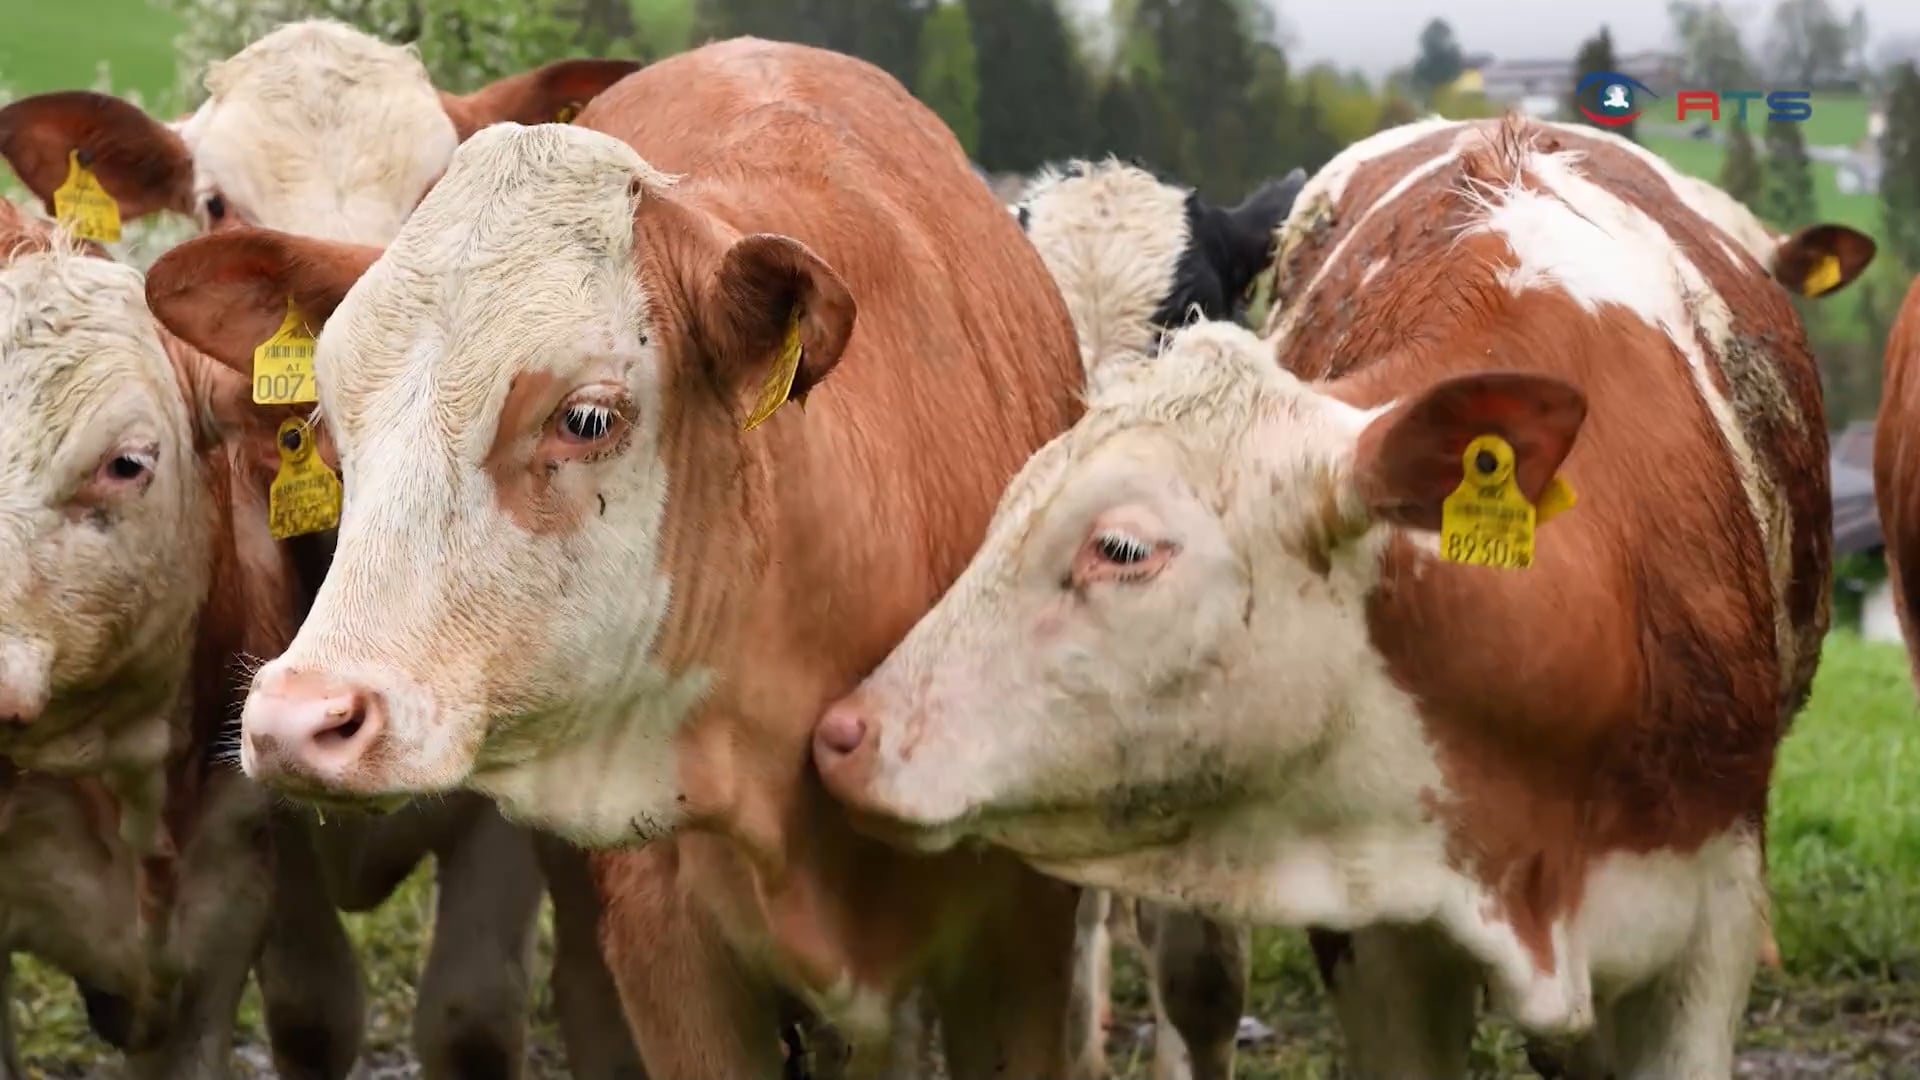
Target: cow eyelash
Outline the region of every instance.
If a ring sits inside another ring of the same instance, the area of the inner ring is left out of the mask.
[[[138,479],[150,470],[152,466],[151,461],[146,456],[135,453],[125,453],[115,455],[105,463],[105,469],[112,478],[123,481],[130,481]]]
[[[1102,559],[1118,565],[1130,565],[1145,561],[1152,554],[1152,548],[1147,542],[1122,532],[1102,532],[1095,537],[1095,546]]]
[[[562,414],[560,426],[567,436],[578,441],[589,443],[603,440],[613,429],[616,414],[611,407],[597,404],[575,403],[565,407]]]

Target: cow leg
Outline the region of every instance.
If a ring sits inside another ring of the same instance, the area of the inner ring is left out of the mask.
[[[534,842],[553,907],[555,951],[552,979],[554,1001],[570,1074],[581,1080],[644,1080],[646,1075],[634,1046],[613,980],[602,956],[599,943],[599,902],[585,854],[563,840],[544,834],[535,834]]]
[[[17,1039],[13,1023],[11,950],[0,947],[0,1080],[19,1080],[23,1073],[18,1056]]]
[[[270,1046],[277,1075],[291,1080],[340,1080],[352,1069],[364,1033],[364,993],[353,948],[327,890],[306,822],[287,809],[276,808],[271,816],[275,854],[274,899],[264,947],[256,967]]]
[[[1429,927],[1378,925],[1342,935],[1314,931],[1315,953],[1328,986],[1343,1035],[1349,1076],[1385,1080],[1414,1076],[1435,1080],[1466,1077],[1476,1018],[1479,976],[1469,959]]]
[[[1712,896],[1701,912],[1692,941],[1661,975],[1600,1008],[1594,1037],[1613,1080],[1640,1080],[1684,1076],[1731,1076],[1736,1038],[1767,927],[1767,896],[1752,849],[1734,851],[1730,866],[1714,879]]]
[[[589,860],[601,902],[603,951],[648,1075],[659,1080],[731,1080],[783,1076],[780,998],[774,989],[743,964],[712,920],[679,885],[680,847],[694,837],[653,841],[644,848],[592,853]]]
[[[1108,890],[1087,888],[1081,892],[1076,913],[1073,974],[1066,1040],[1069,1052],[1076,1054],[1070,1074],[1071,1080],[1107,1080],[1111,1073],[1104,1043],[1110,1005],[1110,988],[1112,937],[1106,926],[1114,901]]]
[[[428,959],[420,983],[412,1040],[425,1077],[482,1080],[518,1078],[524,1069],[528,1022],[530,977],[542,883],[529,831],[508,822],[489,806],[479,813],[449,843],[437,850],[436,913]]]
[[[1019,1080],[1063,1076],[1083,1046],[1068,1044],[1079,889],[1036,876],[1024,874],[1013,896],[975,926],[963,969],[934,986],[951,1080]]]
[[[1239,1021],[1244,1008],[1250,969],[1250,932],[1246,927],[1231,925],[1141,900],[1136,905],[1138,932],[1150,964],[1150,990],[1156,1021],[1154,1080],[1231,1080]]]

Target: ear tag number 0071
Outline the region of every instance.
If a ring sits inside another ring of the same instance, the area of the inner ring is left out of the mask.
[[[307,332],[301,315],[293,300],[289,296],[286,314],[277,330],[253,351],[252,401],[260,405],[313,403],[317,400],[313,361],[316,341]]]

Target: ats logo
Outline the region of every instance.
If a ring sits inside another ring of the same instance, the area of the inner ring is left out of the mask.
[[[1745,121],[1749,102],[1763,101],[1767,109],[1766,118],[1769,122],[1805,122],[1812,114],[1810,90],[1776,90],[1768,92],[1753,90],[1725,91],[1690,89],[1675,93],[1673,118],[1677,123],[1704,115],[1706,119],[1720,121],[1722,103],[1734,106],[1732,117]],[[1593,123],[1608,127],[1620,127],[1647,113],[1660,96],[1631,76],[1609,71],[1595,71],[1584,76],[1575,89],[1575,103],[1580,112]]]

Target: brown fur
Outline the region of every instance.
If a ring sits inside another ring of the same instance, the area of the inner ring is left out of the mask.
[[[1586,866],[1606,852],[1689,851],[1741,821],[1762,821],[1775,748],[1808,689],[1826,626],[1830,523],[1821,399],[1803,331],[1785,296],[1749,262],[1726,259],[1715,228],[1686,208],[1643,162],[1614,146],[1509,120],[1478,125],[1487,142],[1418,184],[1388,210],[1357,226],[1370,200],[1458,137],[1453,129],[1358,169],[1323,243],[1300,247],[1286,273],[1302,290],[1343,233],[1358,228],[1316,289],[1289,296],[1297,330],[1280,344],[1282,364],[1353,403],[1370,406],[1408,395],[1444,377],[1491,367],[1547,374],[1580,387],[1591,413],[1563,471],[1579,495],[1579,508],[1543,529],[1534,567],[1512,575],[1430,563],[1418,572],[1404,544],[1389,552],[1382,582],[1370,600],[1371,631],[1397,682],[1419,699],[1456,803],[1434,808],[1452,823],[1458,859],[1494,888],[1543,965],[1549,963],[1548,926],[1579,907]],[[1671,342],[1631,313],[1610,308],[1589,315],[1560,292],[1508,293],[1492,276],[1514,259],[1497,235],[1454,238],[1469,209],[1462,182],[1511,180],[1528,139],[1544,150],[1565,142],[1584,153],[1583,173],[1660,222],[1728,305],[1750,355],[1735,357],[1700,340],[1759,460],[1791,505],[1793,580],[1785,612],[1777,612],[1761,538],[1728,448]],[[1785,669],[1775,643],[1776,616],[1796,634]],[[1359,273],[1378,259],[1386,262],[1362,289]],[[1469,645],[1435,651],[1435,637]]]
[[[1873,487],[1885,545],[1895,608],[1910,656],[1916,682],[1920,680],[1920,634],[1913,620],[1920,615],[1920,418],[1920,297],[1920,283],[1918,279],[1907,295],[1889,335],[1881,399],[1875,426],[1873,454]]]

